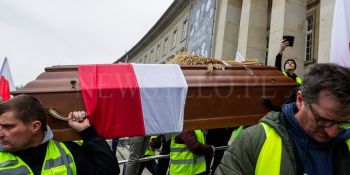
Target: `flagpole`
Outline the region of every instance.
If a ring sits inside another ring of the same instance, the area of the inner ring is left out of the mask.
[[[1,76],[3,73],[4,67],[7,60],[7,58],[6,56],[2,64],[0,74]]]

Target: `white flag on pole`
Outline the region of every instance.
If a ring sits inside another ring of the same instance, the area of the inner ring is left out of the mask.
[[[335,5],[333,20],[332,35],[331,43],[330,58],[330,62],[333,63],[346,67],[350,67],[350,1],[348,0],[336,0]]]

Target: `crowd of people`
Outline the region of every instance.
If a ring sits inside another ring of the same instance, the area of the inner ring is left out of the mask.
[[[214,129],[204,131],[198,130],[183,132],[175,136],[166,135],[147,137],[130,137],[130,155],[123,169],[122,175],[133,175],[142,174],[145,167],[154,175],[199,175],[214,174],[218,175],[247,174],[306,174],[310,175],[329,174],[350,174],[350,69],[330,63],[315,64],[303,75],[303,80],[295,74],[296,66],[295,59],[286,59],[282,71],[282,53],[288,46],[288,42],[283,41],[279,52],[276,58],[276,66],[284,75],[294,79],[299,86],[291,91],[290,99],[283,106],[275,108],[265,100],[265,104],[271,107],[272,111],[267,114],[254,126],[234,128]],[[20,95],[0,104],[0,174],[15,175],[29,174],[86,175],[119,174],[120,170],[116,156],[117,139],[113,140],[113,151],[104,138],[98,135],[83,111],[74,111],[69,114],[68,123],[82,138],[82,142],[60,142],[53,139],[53,134],[46,122],[46,111],[38,100],[28,95]],[[169,159],[152,160],[145,162],[137,162],[140,158],[156,155],[156,149],[160,155],[170,155]],[[227,145],[230,139],[229,148],[225,151],[217,151],[214,147]]]

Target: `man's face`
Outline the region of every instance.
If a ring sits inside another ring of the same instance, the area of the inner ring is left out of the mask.
[[[289,71],[294,71],[295,69],[295,65],[293,61],[287,61],[285,65],[285,69]]]
[[[341,122],[346,122],[350,120],[350,114],[346,116],[339,116],[339,110],[343,110],[345,109],[340,109],[340,105],[338,100],[332,95],[326,91],[321,91],[319,95],[319,99],[317,103],[312,103],[306,102],[302,100],[302,96],[300,92],[298,92],[297,99],[298,106],[299,110],[296,116],[302,127],[308,135],[318,142],[325,143],[329,141],[333,138],[337,136],[338,132],[340,131],[339,124]]]
[[[15,113],[12,111],[10,111],[5,113],[0,116],[0,142],[3,146],[3,150],[13,152],[11,151],[16,151],[25,149],[30,147],[31,145],[32,139],[33,137],[32,126],[29,122],[29,124],[25,124],[21,121],[19,119],[15,118]]]

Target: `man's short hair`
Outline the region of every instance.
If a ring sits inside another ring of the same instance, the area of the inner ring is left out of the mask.
[[[15,117],[24,123],[27,123],[32,122],[37,120],[41,122],[43,131],[46,131],[47,127],[46,126],[46,111],[45,109],[36,98],[33,97],[28,95],[19,95],[15,97],[6,101],[5,102],[0,104],[0,115],[1,115],[7,112],[13,111],[15,115]]]
[[[343,111],[338,111],[343,115],[350,114],[350,69],[335,64],[329,63],[324,63],[322,64],[316,64],[310,67],[309,71],[304,75],[303,82],[301,86],[301,89],[303,93],[303,97],[304,101],[312,103],[317,103],[319,98],[319,94],[322,90],[326,90],[336,97],[339,102],[341,106],[340,106]]]

